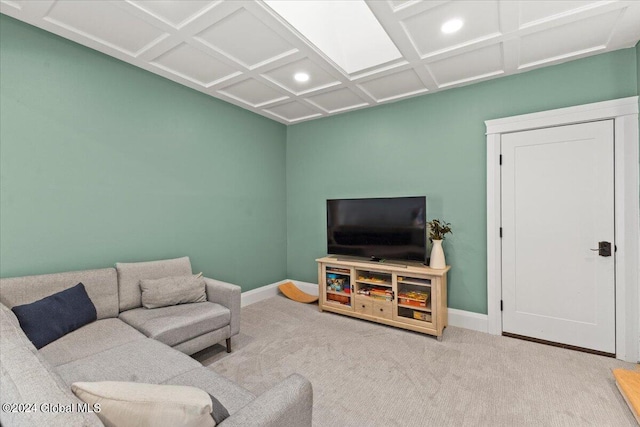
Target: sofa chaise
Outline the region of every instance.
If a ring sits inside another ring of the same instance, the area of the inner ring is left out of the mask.
[[[201,389],[214,396],[230,414],[219,426],[311,426],[312,392],[310,381],[294,373],[258,397],[187,356],[226,339],[227,351],[230,351],[230,338],[239,332],[240,290],[238,286],[206,278],[206,301],[151,309],[141,307],[140,280],[192,274],[189,258],[141,263],[119,263],[113,268],[4,279],[0,280],[0,400],[3,405],[0,421],[5,427],[36,425],[61,426],[95,426],[103,424],[95,413],[64,409],[81,407],[81,402],[71,391],[71,384],[79,382],[117,381],[157,384],[186,385]],[[97,320],[69,333],[37,350],[22,330],[11,308],[17,305],[27,304],[80,283],[84,284],[87,295],[95,307]],[[18,405],[36,405],[30,408]]]

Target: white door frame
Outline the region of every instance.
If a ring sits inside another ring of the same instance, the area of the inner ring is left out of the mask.
[[[500,236],[501,216],[501,189],[499,161],[501,134],[506,133],[609,119],[614,119],[615,202],[616,282],[616,358],[636,363],[639,355],[639,296],[638,287],[640,251],[639,162],[638,96],[486,121],[487,139],[487,287],[488,309],[488,333],[496,335],[502,334],[502,318],[500,308],[502,296],[501,258],[502,244]]]

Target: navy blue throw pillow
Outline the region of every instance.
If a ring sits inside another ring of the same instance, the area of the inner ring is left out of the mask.
[[[208,393],[212,401],[212,416],[217,426],[223,421],[230,416],[229,412],[226,408],[219,400],[209,393]]]
[[[18,319],[21,327],[34,346],[39,349],[65,335],[97,319],[97,313],[94,305],[88,296],[83,284],[79,283],[75,286],[29,304],[14,306],[12,310]]]

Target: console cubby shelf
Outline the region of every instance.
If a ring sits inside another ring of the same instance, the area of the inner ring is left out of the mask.
[[[401,284],[415,285],[422,286],[431,286],[431,284],[430,280],[410,279],[406,279],[398,277],[398,283]]]
[[[340,275],[346,276],[350,276],[351,273],[350,272],[346,272],[339,270],[328,269],[327,272],[328,273]]]
[[[360,279],[356,280],[357,283],[375,286],[393,287],[391,283],[381,282],[380,282],[365,280],[358,280]]]
[[[432,269],[419,263],[399,262],[375,263],[355,258],[349,259],[327,256],[316,260],[318,264],[319,296],[319,310],[346,315],[418,332],[434,335],[441,341],[443,331],[447,324],[447,276],[450,266],[440,270]]]
[[[408,305],[402,304],[398,304],[398,307],[400,307],[414,310],[428,312],[432,312],[430,306],[426,307],[421,307]]]
[[[350,294],[348,293],[343,292],[331,291],[327,290],[326,292],[329,294],[340,295],[350,297]]]

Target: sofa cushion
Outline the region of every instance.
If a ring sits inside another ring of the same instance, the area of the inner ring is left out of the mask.
[[[29,412],[0,411],[0,424],[8,426],[47,426],[58,427],[75,425],[82,426],[102,426],[95,414],[75,411],[71,413],[56,411],[46,411],[47,407],[41,408],[40,404],[45,404],[76,408],[81,401],[75,397],[49,364],[44,360],[20,328],[14,315],[8,308],[0,304],[0,400],[2,404],[19,403],[36,404],[36,410]]]
[[[144,335],[131,326],[116,318],[110,318],[108,319],[98,320],[66,335],[40,349],[40,353],[52,366],[57,366],[71,362],[135,340],[147,339]]]
[[[89,297],[95,306],[98,319],[117,317],[119,312],[118,297],[118,286],[115,268],[90,270],[10,278],[0,279],[0,302],[10,308],[16,305],[28,304],[60,291],[70,288],[82,282]]]
[[[96,320],[96,309],[87,294],[83,284],[79,283],[77,285],[28,304],[14,306],[12,309],[19,321],[22,329],[37,349],[39,349],[73,331]]]
[[[188,257],[181,258],[146,262],[130,263],[116,263],[118,281],[119,303],[120,311],[141,307],[141,300],[140,279],[158,279],[166,277],[191,275],[192,273],[190,261]]]
[[[144,338],[127,343],[56,367],[56,371],[69,386],[75,382],[114,381],[127,381],[157,384],[202,365],[188,356],[153,339]]]
[[[188,303],[205,302],[207,299],[205,282],[201,275],[196,276],[192,275],[169,277],[158,279],[140,279],[141,297],[143,307],[150,309]]]
[[[229,324],[231,315],[229,309],[219,304],[208,302],[202,302],[151,309],[139,308],[122,312],[120,318],[149,337],[153,338],[170,346],[176,345],[225,326]]]
[[[211,415],[215,421],[216,425],[220,423],[230,416],[229,412],[224,406],[214,395],[208,394],[212,402],[212,411]]]
[[[188,355],[192,355],[195,353],[205,349],[226,339],[231,337],[229,325],[208,333],[206,333],[190,340],[171,347]]]
[[[106,381],[102,382],[80,382],[72,384],[72,391],[82,400],[91,405],[99,405],[98,417],[108,426],[139,426],[170,427],[178,426],[201,427],[213,427],[217,424],[212,416],[212,400],[206,392],[197,388],[189,386],[165,385],[125,382]]]
[[[232,414],[240,409],[255,399],[254,395],[234,382],[207,368],[202,366],[164,381],[163,384],[186,385],[190,385],[201,389],[207,392],[213,396]]]

